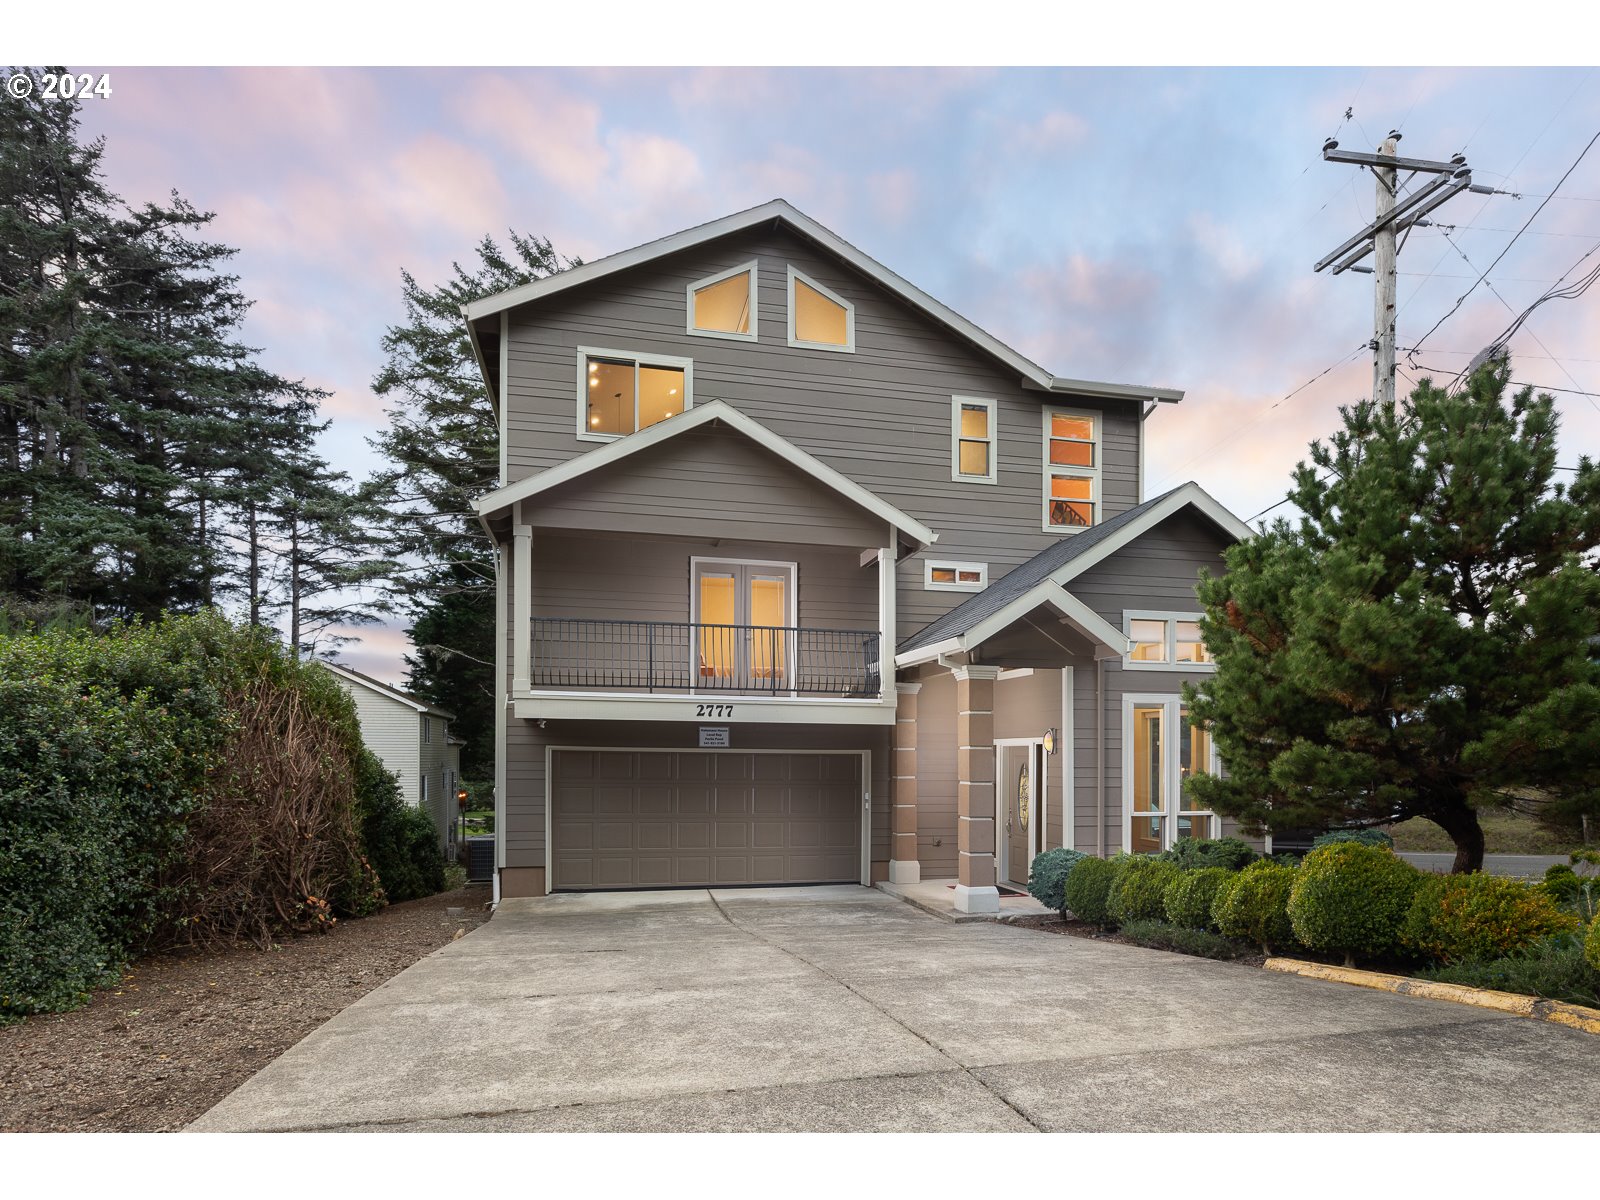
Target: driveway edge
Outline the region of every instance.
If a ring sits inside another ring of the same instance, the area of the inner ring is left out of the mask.
[[[1590,1034],[1600,1035],[1600,1010],[1559,1001],[1466,986],[1285,958],[1270,958],[1262,965],[1268,970],[1374,989],[1420,998],[1468,1005],[1558,1024]]]

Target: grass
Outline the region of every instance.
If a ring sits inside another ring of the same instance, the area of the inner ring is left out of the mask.
[[[1489,810],[1480,812],[1480,822],[1484,830],[1487,853],[1525,855],[1566,854],[1577,847],[1569,839],[1549,832],[1531,817],[1507,811]],[[1454,853],[1455,846],[1443,829],[1425,818],[1414,818],[1389,827],[1385,831],[1394,837],[1396,851],[1428,853]]]
[[[1487,961],[1474,961],[1419,970],[1416,974],[1424,979],[1529,995],[1588,1006],[1600,1005],[1600,973],[1593,970],[1585,961],[1581,934],[1568,934],[1549,939],[1515,955]]]

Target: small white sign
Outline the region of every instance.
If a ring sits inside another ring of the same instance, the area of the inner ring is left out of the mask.
[[[703,748],[726,748],[730,747],[729,726],[717,727],[699,726],[699,746]]]

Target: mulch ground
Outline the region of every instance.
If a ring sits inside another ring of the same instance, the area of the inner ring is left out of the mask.
[[[424,956],[487,920],[488,888],[479,885],[388,907],[370,917],[342,922],[328,934],[294,938],[265,951],[247,945],[221,952],[177,951],[144,958],[129,966],[120,984],[97,993],[87,1007],[65,1014],[39,1016],[0,1030],[0,1131],[170,1131],[182,1128],[323,1022]]]
[[[1108,932],[1095,925],[1075,919],[1064,919],[1058,914],[1018,917],[1005,923],[1009,925],[1042,932],[1071,936],[1125,945],[1140,946],[1144,944],[1114,932]],[[1266,960],[1264,955],[1247,953],[1232,959],[1224,960],[1251,966],[1261,966]]]

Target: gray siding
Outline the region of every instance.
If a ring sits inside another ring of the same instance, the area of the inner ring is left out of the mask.
[[[1060,536],[1042,531],[1042,408],[1052,404],[1102,412],[1102,514],[1109,517],[1137,503],[1138,404],[1081,400],[1024,390],[1016,377],[873,284],[790,234],[766,231],[740,234],[511,312],[506,390],[508,480],[514,481],[595,448],[576,437],[577,346],[673,355],[694,360],[694,400],[722,399],[939,532],[934,556],[987,562],[994,580]],[[691,336],[684,332],[686,284],[754,258],[759,262],[759,342],[750,343]],[[791,264],[855,304],[857,351],[850,355],[787,346],[786,265]],[[951,397],[960,393],[997,399],[998,484],[959,483],[951,479]],[[900,635],[915,631],[965,598],[962,593],[924,591],[920,560],[901,565]],[[764,465],[743,481],[724,479],[736,509],[759,510],[772,481]]]

